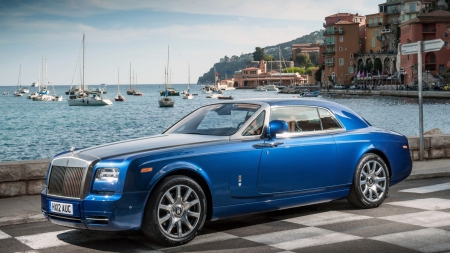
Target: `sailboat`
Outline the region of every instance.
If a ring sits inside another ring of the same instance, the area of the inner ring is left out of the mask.
[[[115,101],[123,101],[121,102],[125,101],[125,98],[120,94],[120,90],[119,85],[120,87],[119,72],[119,68],[118,71],[118,94],[116,98],[115,96]]]
[[[169,84],[168,72],[169,66],[169,46],[168,48],[168,62],[167,67],[165,70],[165,92],[164,96],[160,99],[158,101],[160,107],[173,107],[174,105],[174,100],[170,98],[169,97],[169,88],[168,90]]]
[[[18,82],[17,87],[17,91],[16,91],[12,94],[15,96],[23,96],[23,92],[22,94],[19,87],[20,84],[21,86],[21,66],[20,64],[19,71]]]
[[[188,63],[188,87],[187,92],[184,93],[183,99],[193,99],[193,95],[190,92],[190,66]]]
[[[37,96],[32,97],[32,100],[35,101],[52,101],[54,100],[54,96],[50,95],[50,91],[48,88],[47,83],[48,85],[49,84],[48,79],[47,65],[47,61],[46,59],[43,63],[42,71],[43,71],[42,75],[43,81],[42,83],[44,83],[47,85],[42,85],[40,88],[40,90]]]
[[[143,96],[143,93],[138,91],[137,88],[137,74],[136,72],[135,83],[135,92],[132,94],[135,96]]]
[[[134,95],[134,94],[136,91],[136,89],[132,88],[131,75],[131,61],[130,64],[130,87],[127,91],[127,95]]]
[[[112,103],[109,99],[103,98],[102,98],[100,93],[98,93],[90,94],[93,96],[89,96],[88,97],[86,93],[83,92],[87,89],[85,89],[85,75],[84,71],[85,53],[85,36],[83,33],[83,64],[82,85],[82,89],[78,92],[69,95],[68,102],[69,106],[99,106],[112,105]]]

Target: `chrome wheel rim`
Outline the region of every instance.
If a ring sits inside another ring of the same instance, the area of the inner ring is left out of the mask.
[[[377,161],[373,161],[366,162],[363,167],[360,174],[359,181],[359,186],[362,194],[367,201],[374,202],[378,201],[385,196],[386,188],[386,170],[382,164]]]
[[[184,237],[193,232],[200,219],[201,211],[202,213],[199,197],[193,189],[185,185],[175,185],[165,192],[159,202],[158,209],[158,223],[161,230],[168,236],[175,239]]]

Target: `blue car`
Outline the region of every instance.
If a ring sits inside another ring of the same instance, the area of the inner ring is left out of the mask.
[[[388,195],[389,187],[402,181],[411,174],[412,164],[407,138],[400,134],[371,126],[366,120],[345,106],[329,101],[309,99],[287,99],[283,98],[224,101],[200,107],[159,135],[107,144],[79,150],[72,150],[55,156],[49,165],[45,188],[41,195],[42,213],[53,223],[73,228],[103,231],[117,231],[140,230],[154,242],[167,246],[181,245],[192,240],[202,228],[206,221],[319,203],[346,198],[350,204],[360,208],[374,208],[380,206]]]

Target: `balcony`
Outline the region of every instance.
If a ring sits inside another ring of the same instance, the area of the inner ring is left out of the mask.
[[[334,55],[335,53],[335,51],[333,50],[329,50],[331,51],[326,51],[322,54],[325,55]]]
[[[436,29],[435,28],[425,27],[424,26],[422,33],[436,33]]]
[[[390,29],[381,29],[381,34],[391,33],[393,31]]]
[[[326,29],[323,33],[324,36],[331,35],[340,34],[344,34],[344,31],[341,27],[340,29],[333,30],[327,31]]]
[[[366,24],[366,27],[376,27],[384,25],[380,22],[375,22],[377,23],[372,23]]]
[[[334,66],[334,60],[332,61],[326,61],[325,64],[327,66]]]
[[[328,45],[326,46],[331,45],[335,45],[335,42],[333,41],[328,41],[324,43],[326,44],[324,45]]]

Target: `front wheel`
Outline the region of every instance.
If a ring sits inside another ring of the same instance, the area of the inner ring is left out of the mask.
[[[203,226],[206,218],[206,200],[205,195],[201,187],[195,181],[188,177],[182,176],[172,176],[163,180],[156,188],[150,198],[146,206],[145,214],[142,229],[144,234],[154,240],[159,244],[166,246],[175,246],[184,244],[194,239]]]
[[[350,192],[347,198],[348,202],[353,205],[360,208],[374,208],[380,206],[384,201],[388,193],[390,178],[387,166],[381,157],[375,154],[370,153],[364,155],[360,160],[357,166]]]

